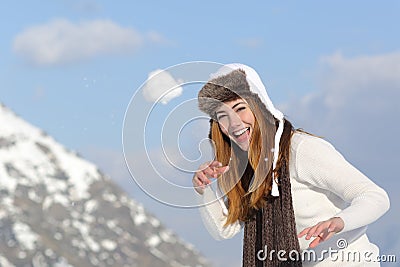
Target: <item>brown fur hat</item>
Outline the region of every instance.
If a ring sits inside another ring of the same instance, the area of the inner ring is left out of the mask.
[[[235,100],[239,98],[256,97],[258,98],[257,94],[250,91],[250,88],[246,78],[246,74],[245,71],[241,69],[237,69],[225,75],[219,76],[208,81],[201,89],[198,94],[198,105],[200,110],[208,114],[211,118],[216,119],[215,114],[216,109],[220,107],[222,103],[228,101]]]

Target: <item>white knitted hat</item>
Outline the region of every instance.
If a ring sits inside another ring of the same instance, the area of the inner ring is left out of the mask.
[[[260,98],[260,99],[275,118],[279,121],[279,125],[275,135],[274,149],[273,153],[274,157],[273,162],[273,169],[275,169],[277,162],[279,154],[279,146],[281,137],[283,132],[284,124],[284,116],[282,112],[275,108],[267,93],[266,89],[259,76],[256,71],[252,68],[246,65],[238,63],[230,63],[232,64],[227,64],[222,67],[215,73],[211,74],[211,78],[215,78],[229,73],[234,70],[241,69],[246,73],[246,79],[252,92],[257,94]],[[271,195],[275,196],[279,196],[278,186],[273,173],[272,180],[273,180],[272,185]]]

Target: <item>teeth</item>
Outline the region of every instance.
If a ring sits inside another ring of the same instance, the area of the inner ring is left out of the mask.
[[[236,136],[239,136],[246,132],[248,130],[248,126],[247,128],[245,128],[241,130],[234,132],[232,133]]]

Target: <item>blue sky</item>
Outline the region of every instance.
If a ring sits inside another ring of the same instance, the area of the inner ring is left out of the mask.
[[[84,157],[94,162],[183,238],[192,243],[219,266],[232,263],[239,267],[241,248],[239,237],[229,241],[217,242],[208,237],[195,210],[178,209],[165,206],[144,194],[129,177],[123,160],[121,142],[123,118],[131,97],[146,80],[150,72],[184,62],[201,60],[225,63],[238,62],[250,65],[256,69],[266,84],[273,102],[280,107],[295,125],[325,136],[354,164],[393,195],[391,211],[379,222],[371,226],[371,237],[388,253],[400,247],[400,240],[385,240],[391,233],[382,228],[400,226],[394,214],[399,210],[393,185],[400,185],[393,168],[399,164],[398,120],[400,112],[396,101],[400,95],[400,37],[398,29],[400,5],[399,1],[268,1],[218,1],[185,2],[181,1],[120,1],[116,2],[87,0],[21,1],[3,1],[0,5],[0,96],[0,101],[26,120],[41,128],[67,147],[77,151]],[[96,33],[97,28],[103,29],[100,34]]]

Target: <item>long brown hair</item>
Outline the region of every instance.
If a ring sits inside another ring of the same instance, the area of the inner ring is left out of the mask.
[[[277,165],[276,170],[272,170],[274,139],[276,131],[276,121],[270,112],[264,107],[264,104],[257,98],[249,98],[245,99],[254,115],[255,121],[251,138],[248,153],[244,152],[221,131],[219,124],[215,120],[211,120],[210,138],[214,144],[216,159],[224,165],[230,165],[229,170],[218,179],[218,184],[222,192],[226,194],[228,207],[228,215],[226,225],[233,223],[238,220],[245,221],[257,210],[263,207],[266,201],[265,197],[270,194],[272,182],[272,172],[275,171],[275,179],[279,179],[278,175],[278,171],[283,161],[288,161],[289,147],[292,129],[291,123],[285,120],[285,126],[281,141],[280,152]]]

